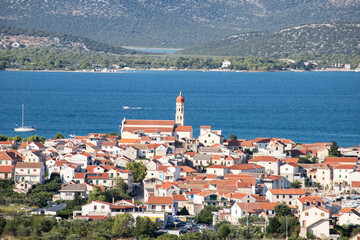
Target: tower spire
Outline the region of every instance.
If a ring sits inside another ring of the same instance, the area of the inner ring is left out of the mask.
[[[185,100],[183,96],[182,95],[182,90],[180,90],[180,94],[179,95],[176,99],[176,111],[175,120],[175,124],[179,126],[184,126],[185,115],[184,112],[184,106]]]

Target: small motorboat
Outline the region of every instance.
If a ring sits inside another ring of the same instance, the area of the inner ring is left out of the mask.
[[[123,106],[123,109],[131,109],[130,106],[126,105],[128,106]]]

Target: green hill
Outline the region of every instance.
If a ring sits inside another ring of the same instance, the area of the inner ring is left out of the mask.
[[[163,46],[178,47],[191,46],[215,40],[235,33],[249,31],[273,31],[301,24],[340,21],[355,21],[360,19],[360,0],[354,0],[244,0],[240,1],[232,0],[180,0],[176,1],[166,0],[133,0],[129,1],[113,0],[64,0],[60,1],[54,0],[14,0],[0,2],[0,22],[4,24],[9,25],[54,32],[60,32],[84,37],[101,42],[105,42],[114,46]]]
[[[146,54],[146,53],[138,51],[131,50],[120,47],[116,47],[112,46],[85,38],[67,34],[47,32],[37,30],[20,28],[7,26],[0,24],[0,40],[1,44],[0,49],[4,48],[8,49],[20,47],[25,47],[54,48],[72,50],[87,50],[97,52],[111,53],[118,54]]]
[[[262,32],[241,33],[195,47],[184,49],[180,54],[234,56],[264,56],[281,57],[308,52],[322,55],[343,54],[345,55],[360,54],[360,23],[324,23],[322,24],[311,24],[293,27],[270,33]]]

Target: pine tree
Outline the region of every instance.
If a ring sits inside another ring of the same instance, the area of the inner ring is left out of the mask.
[[[329,155],[332,156],[338,157],[340,156],[340,152],[338,150],[338,146],[336,142],[334,141],[332,141],[329,152]]]

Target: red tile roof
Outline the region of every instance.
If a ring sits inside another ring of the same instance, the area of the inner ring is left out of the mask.
[[[196,170],[188,166],[181,166],[181,172],[198,172]]]
[[[124,125],[149,125],[147,126],[156,125],[161,125],[159,126],[168,125],[174,125],[174,120],[132,120],[126,119]]]
[[[38,147],[41,148],[47,148],[40,142],[29,142],[29,144],[33,143],[34,144]]]
[[[0,160],[21,160],[21,157],[16,154],[16,153],[9,151],[0,151]]]
[[[277,180],[279,180],[283,177],[279,175],[271,175],[269,176],[264,177],[264,179]]]
[[[274,210],[275,206],[279,204],[278,202],[257,202],[255,203],[237,203],[238,206],[243,210],[249,212],[261,212],[264,210]]]
[[[186,195],[172,195],[172,196],[174,199],[174,201],[187,201],[186,197],[184,196]]]
[[[257,143],[264,143],[272,141],[271,140],[271,138],[256,138],[252,140],[252,142]]]
[[[174,199],[173,197],[169,197],[149,196],[148,201],[147,203],[150,204],[173,204]]]
[[[167,172],[168,168],[172,166],[167,166],[162,165],[158,166],[158,170],[157,168],[158,171]]]
[[[326,158],[324,163],[327,164],[332,164],[347,163],[351,163],[356,164],[358,160],[358,158],[356,157],[328,157]]]
[[[14,166],[6,165],[0,165],[0,173],[9,173],[13,172]]]
[[[341,164],[334,166],[334,169],[350,169],[351,170],[355,168],[355,165]]]
[[[356,188],[360,188],[360,181],[352,181],[351,184],[351,186]]]
[[[260,169],[265,167],[255,164],[236,164],[238,165],[233,165],[229,167],[232,170],[241,170],[256,169]]]
[[[83,179],[85,177],[86,173],[75,173],[75,177],[73,178],[78,179]]]
[[[192,130],[192,126],[175,126],[175,127],[174,131],[179,132],[191,132]]]
[[[16,164],[16,168],[41,168],[43,165],[43,163],[41,162],[19,162]]]
[[[208,167],[206,167],[211,169],[213,168],[220,169],[218,168],[224,169],[225,168],[229,168],[222,165],[213,165]]]
[[[325,204],[324,200],[321,200],[323,199],[319,196],[304,196],[306,197],[301,197],[296,200],[300,201],[303,204],[307,202],[310,202],[314,204],[317,202],[319,202],[319,201]]]
[[[274,195],[306,195],[307,191],[306,189],[270,189],[269,191]]]
[[[285,161],[285,163],[291,164],[289,163],[296,164],[297,164],[299,160],[299,158],[286,158]]]
[[[346,207],[342,208],[339,212],[340,213],[351,213],[353,209],[354,210],[357,210],[355,208],[351,208]]]
[[[254,158],[249,160],[248,162],[278,162],[279,160],[271,156],[258,156]]]
[[[140,145],[140,139],[127,139],[123,138],[119,140],[119,143],[126,144],[132,144],[139,143]]]
[[[111,203],[101,201],[97,200],[93,200],[93,202],[95,202],[107,205],[111,205]]]
[[[102,145],[103,146],[116,146],[117,142],[115,141],[105,141],[107,142],[103,142]]]

